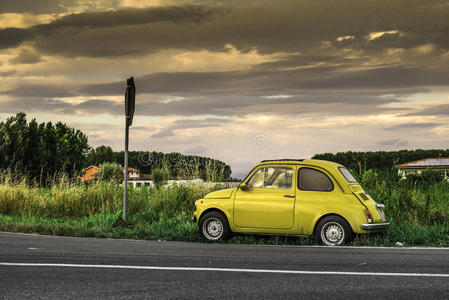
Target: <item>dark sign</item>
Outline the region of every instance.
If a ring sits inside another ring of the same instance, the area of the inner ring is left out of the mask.
[[[136,90],[133,77],[127,79],[127,85],[125,93],[125,115],[128,121],[128,126],[131,126],[135,109],[135,92]]]

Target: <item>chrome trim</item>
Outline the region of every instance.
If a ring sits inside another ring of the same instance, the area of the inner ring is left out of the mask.
[[[379,230],[388,228],[390,224],[391,223],[388,222],[384,223],[376,223],[366,224],[362,224],[362,229],[367,230]]]
[[[384,204],[376,204],[376,207],[379,208],[384,208],[385,207]]]

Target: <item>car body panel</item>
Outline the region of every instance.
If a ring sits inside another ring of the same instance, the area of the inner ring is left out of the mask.
[[[237,188],[227,188],[229,189],[225,189],[212,192],[208,194],[203,198],[205,199],[226,199],[231,197],[232,193],[234,193],[236,189]]]
[[[285,230],[293,227],[294,223],[295,195],[295,187],[293,183],[290,188],[280,189],[258,188],[254,188],[247,190],[238,189],[235,194],[234,201],[234,215],[233,222],[236,227],[247,228],[274,229],[280,229]],[[296,173],[296,167],[292,167],[293,173],[293,180],[295,183]],[[250,175],[254,174],[259,169],[255,169]]]

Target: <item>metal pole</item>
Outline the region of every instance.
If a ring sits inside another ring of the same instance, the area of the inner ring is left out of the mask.
[[[127,200],[128,180],[128,150],[129,130],[129,124],[128,119],[128,115],[125,119],[125,143],[124,164],[124,191],[123,212],[123,219],[126,223],[127,221]]]

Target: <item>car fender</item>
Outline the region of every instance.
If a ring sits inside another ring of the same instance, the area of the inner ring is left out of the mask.
[[[229,201],[222,201],[225,199],[207,199],[203,204],[199,204],[197,207],[199,214],[197,218],[198,223],[199,221],[204,214],[211,211],[218,211],[224,214],[225,215],[232,230],[233,226],[232,223],[232,202],[229,198]]]
[[[346,220],[349,225],[354,233],[359,233],[363,232],[361,228],[361,225],[364,221],[362,217],[364,217],[362,209],[357,217],[352,210],[350,213],[347,209],[341,208],[343,209],[335,210],[324,210],[317,212],[314,218],[313,223],[313,232],[315,232],[317,226],[320,220],[327,216],[334,215],[339,216]],[[365,221],[366,223],[366,218]]]

